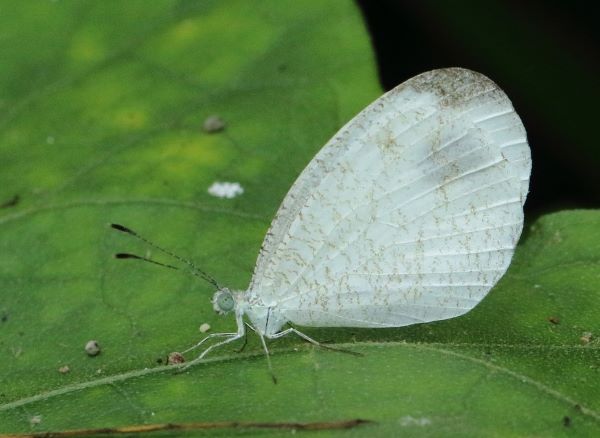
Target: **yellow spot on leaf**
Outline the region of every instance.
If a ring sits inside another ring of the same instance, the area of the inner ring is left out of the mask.
[[[127,129],[137,129],[141,128],[145,126],[147,121],[147,112],[140,110],[128,109],[124,109],[116,112],[114,119],[114,122],[117,127]]]
[[[174,27],[171,31],[167,38],[171,40],[172,43],[185,43],[196,38],[200,30],[200,27],[196,21],[190,19],[186,19]]]
[[[105,56],[106,51],[104,45],[96,35],[91,34],[82,34],[76,35],[73,39],[69,53],[72,58],[76,61],[84,63],[88,63],[100,60]]]
[[[256,178],[263,172],[265,163],[263,159],[249,157],[244,160],[239,165],[239,175],[247,179],[252,179]]]
[[[224,161],[226,153],[226,146],[218,139],[207,138],[199,133],[197,134],[184,133],[166,140],[160,151],[164,168],[168,171],[184,175],[188,172],[196,171],[200,167],[213,167]]]

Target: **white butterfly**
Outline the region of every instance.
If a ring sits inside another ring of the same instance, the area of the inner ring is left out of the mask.
[[[479,303],[507,270],[523,226],[523,206],[528,190],[531,160],[524,127],[504,91],[482,74],[459,68],[447,68],[420,74],[380,97],[344,126],[309,163],[287,194],[265,238],[249,288],[245,292],[219,288],[212,300],[216,312],[236,314],[237,332],[210,334],[192,349],[215,337],[224,339],[201,352],[198,361],[216,347],[235,341],[245,335],[244,314],[251,321],[249,325],[260,337],[268,357],[265,338],[271,339],[294,333],[311,342],[318,343],[294,328],[281,329],[288,322],[303,326],[370,327],[396,327],[451,318],[466,313]]]

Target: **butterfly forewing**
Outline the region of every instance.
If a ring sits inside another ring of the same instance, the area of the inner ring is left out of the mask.
[[[441,69],[419,75],[387,93],[364,110],[338,132],[307,166],[286,196],[264,242],[250,288],[265,304],[275,306],[293,323],[312,326],[399,326],[459,316],[474,307],[506,271],[522,229],[523,219],[522,205],[527,194],[531,161],[524,128],[506,95],[492,82],[483,75],[464,69]]]

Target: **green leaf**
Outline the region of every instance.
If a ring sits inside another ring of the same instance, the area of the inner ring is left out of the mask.
[[[246,288],[260,244],[274,213],[293,180],[321,146],[347,120],[380,93],[367,36],[359,14],[351,2],[288,2],[276,1],[9,2],[1,4],[3,35],[0,112],[0,355],[0,433],[174,422],[225,421],[321,421],[364,418],[378,423],[338,433],[353,436],[428,435],[560,435],[569,431],[591,436],[600,429],[599,337],[600,213],[591,211],[567,212],[544,217],[527,229],[508,274],[481,304],[466,316],[446,321],[391,330],[305,329],[308,335],[365,354],[361,357],[317,349],[292,337],[270,343],[278,385],[271,382],[259,342],[251,335],[244,352],[219,349],[209,361],[180,374],[161,364],[169,352],[182,351],[202,338],[200,323],[210,323],[212,333],[234,330],[233,318],[215,316],[210,303],[212,287],[188,275],[142,263],[111,258],[115,252],[147,253],[149,247],[106,226],[112,222],[122,223],[181,255],[187,256],[230,288]],[[237,181],[246,189],[243,195],[231,200],[209,197],[206,189],[215,181]],[[201,131],[204,119],[217,114],[227,123],[224,132],[209,134]],[[96,358],[85,355],[87,341],[98,340],[102,350]],[[151,257],[171,263],[153,249]],[[244,436],[264,435],[256,431],[243,431]]]

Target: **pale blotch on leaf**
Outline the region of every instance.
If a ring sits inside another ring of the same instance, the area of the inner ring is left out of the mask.
[[[62,366],[58,369],[59,373],[64,374],[66,374],[70,372],[70,367],[67,365],[63,365],[65,366]]]
[[[208,323],[204,323],[200,325],[199,330],[201,333],[205,333],[209,331],[211,327]]]
[[[581,343],[584,345],[586,345],[590,343],[593,337],[593,336],[592,332],[583,332],[582,336],[580,338]]]
[[[416,418],[409,415],[408,416],[404,416],[400,418],[400,425],[404,427],[415,426],[427,426],[431,424],[431,420],[427,418],[424,417]]]

